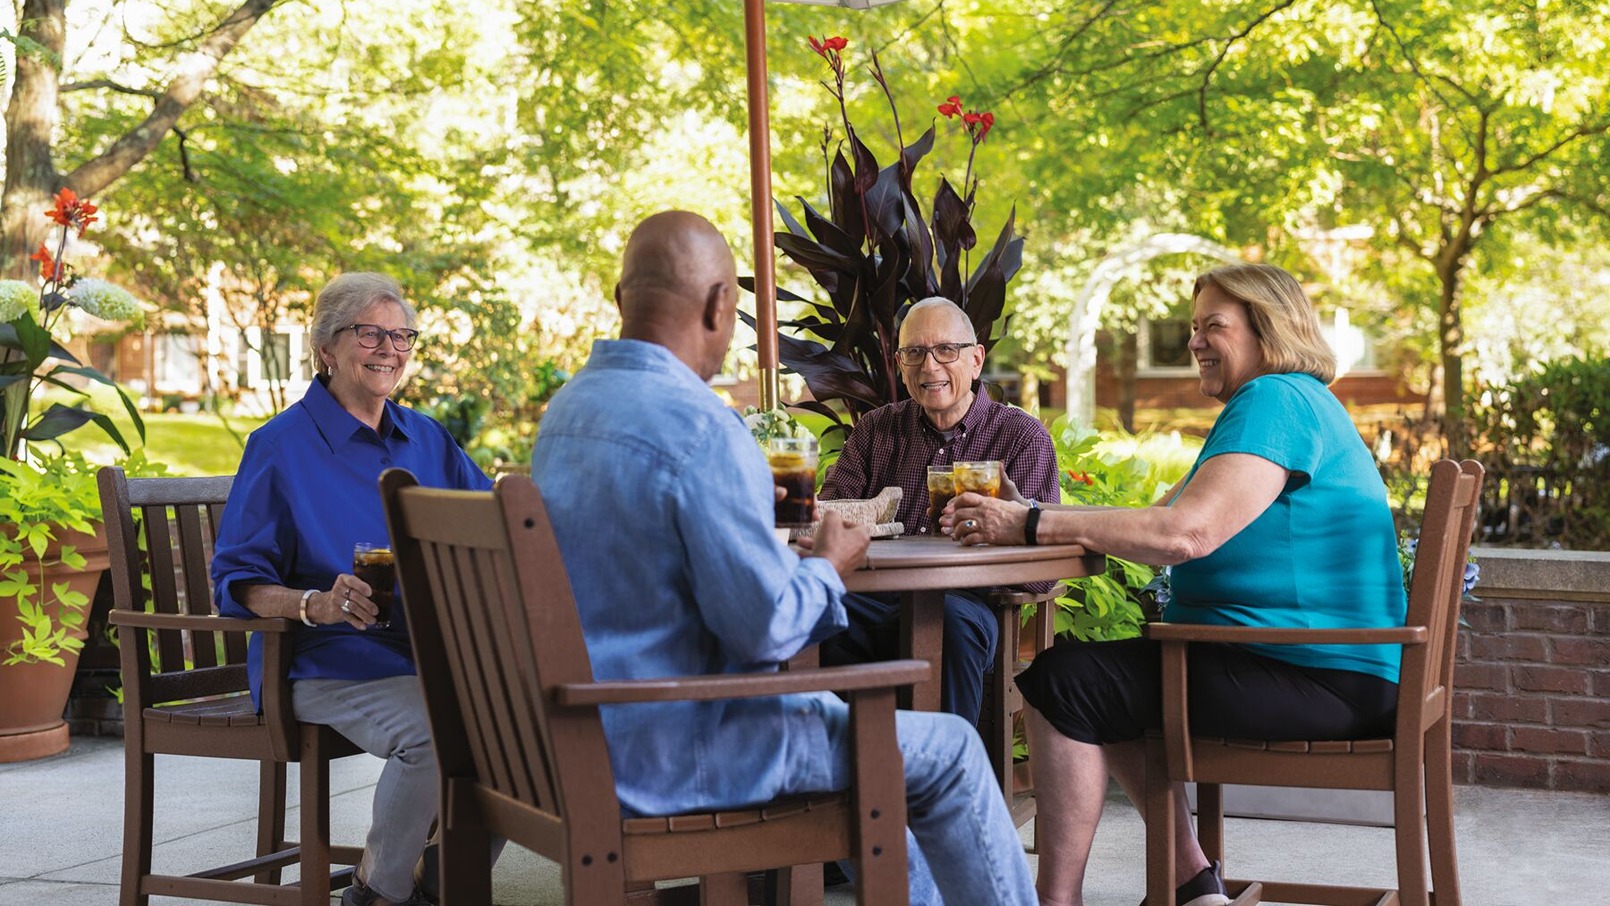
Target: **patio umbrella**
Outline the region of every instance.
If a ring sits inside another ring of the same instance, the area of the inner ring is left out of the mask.
[[[773,227],[765,19],[764,0],[744,0],[747,83],[751,168],[752,222],[754,251],[757,347],[760,371],[760,406],[764,409],[775,408],[779,403],[777,388],[778,370],[775,258]],[[786,2],[863,9],[894,3],[901,0],[776,0]]]

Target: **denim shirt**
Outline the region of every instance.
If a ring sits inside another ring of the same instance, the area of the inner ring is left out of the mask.
[[[322,376],[311,384],[303,398],[250,435],[219,526],[211,570],[220,615],[250,619],[255,616],[240,600],[244,585],[275,584],[295,589],[330,590],[338,574],[351,572],[353,547],[356,542],[385,542],[388,537],[378,485],[379,473],[392,466],[410,469],[425,486],[477,490],[489,489],[492,483],[436,421],[387,400],[378,433],[347,412],[328,392]],[[396,607],[391,629],[356,630],[345,622],[293,630],[290,678],[376,679],[416,673],[401,607]],[[262,636],[254,632],[249,645],[248,676],[254,700],[261,708]]]
[[[799,557],[775,537],[773,481],[763,455],[739,417],[691,370],[662,346],[634,340],[596,341],[589,362],[553,399],[541,423],[532,459],[533,476],[544,497],[578,607],[593,674],[600,680],[775,671],[780,661],[847,626],[842,583],[828,560]],[[799,695],[705,702],[605,706],[601,713],[617,790],[627,813],[656,814],[739,807],[801,790],[829,789],[828,744],[819,709]]]

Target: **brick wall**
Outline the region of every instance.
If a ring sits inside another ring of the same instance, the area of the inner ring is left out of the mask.
[[[1481,548],[1476,552],[1483,576],[1475,592],[1481,601],[1465,603],[1455,670],[1454,772],[1457,782],[1610,793],[1610,554]]]

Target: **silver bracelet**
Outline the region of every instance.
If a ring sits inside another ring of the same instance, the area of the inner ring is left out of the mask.
[[[302,623],[309,627],[316,627],[316,624],[308,617],[307,607],[309,600],[317,593],[317,589],[308,589],[302,595],[299,604],[299,614]]]

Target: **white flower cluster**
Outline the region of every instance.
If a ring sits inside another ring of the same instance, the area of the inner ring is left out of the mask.
[[[64,294],[70,302],[86,312],[108,321],[125,321],[137,323],[143,322],[143,309],[135,297],[126,290],[107,281],[93,278],[86,278],[76,281]]]
[[[0,323],[8,323],[21,317],[25,313],[29,313],[38,321],[38,289],[26,283],[16,280],[0,280]]]

